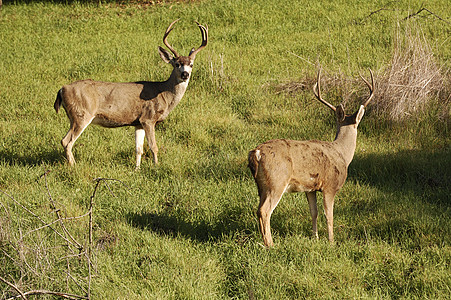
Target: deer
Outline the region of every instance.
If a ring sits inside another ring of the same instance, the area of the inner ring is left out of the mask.
[[[314,140],[302,141],[283,139],[274,139],[261,144],[249,152],[248,159],[248,165],[257,186],[260,200],[257,212],[259,223],[259,229],[266,247],[270,248],[274,245],[271,234],[270,223],[271,215],[284,193],[305,192],[309,205],[312,222],[313,237],[318,239],[317,221],[318,213],[316,192],[322,192],[323,198],[323,206],[327,223],[328,239],[330,243],[334,245],[333,222],[334,197],[344,184],[347,177],[348,167],[353,158],[356,147],[357,133],[357,128],[364,114],[366,107],[373,97],[374,93],[374,80],[372,71],[370,69],[371,85],[365,78],[360,76],[368,87],[370,95],[353,115],[345,114],[343,104],[335,106],[324,100],[321,95],[320,84],[321,69],[319,70],[316,82],[313,87],[313,92],[316,98],[335,113],[337,130],[335,139],[331,142]]]
[[[200,51],[206,47],[208,40],[208,26],[204,26],[196,22],[202,34],[202,43],[197,49],[192,48],[188,56],[181,56],[167,41],[168,37],[178,19],[169,24],[163,37],[163,43],[172,53],[162,47],[158,47],[159,55],[164,62],[172,65],[172,72],[166,81],[159,82],[149,81],[127,82],[123,83],[95,81],[90,79],[77,81],[62,87],[58,92],[54,105],[56,114],[63,105],[70,123],[70,129],[61,141],[69,165],[74,166],[75,160],[72,152],[73,144],[90,123],[108,128],[131,126],[135,127],[136,161],[136,169],[140,169],[141,159],[144,152],[144,140],[147,136],[147,142],[152,153],[154,165],[158,165],[158,149],[155,138],[155,126],[166,119],[170,113],[182,99],[188,85],[196,56]]]

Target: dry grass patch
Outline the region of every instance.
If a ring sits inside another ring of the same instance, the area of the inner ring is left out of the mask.
[[[394,40],[394,47],[392,57],[388,65],[375,73],[376,90],[375,98],[372,102],[371,109],[375,110],[378,115],[385,116],[388,120],[399,121],[423,112],[435,102],[438,106],[437,118],[443,121],[449,121],[451,117],[451,72],[438,63],[430,45],[419,26],[409,21],[403,30],[399,25]],[[351,78],[341,71],[333,73],[324,70],[321,79],[321,83],[331,101],[340,102],[346,106],[354,98],[363,99],[366,94],[366,87],[361,84],[360,78]],[[312,76],[301,79],[280,83],[274,87],[274,92],[278,94],[283,93],[289,95],[293,95],[310,90],[316,81]],[[365,78],[368,74],[360,74]]]
[[[422,112],[426,109],[433,99],[439,99],[439,103],[443,110],[449,112],[450,97],[449,70],[445,70],[438,64],[429,44],[420,28],[413,23],[408,23],[403,32],[399,26],[394,39],[394,46],[392,59],[387,67],[377,77],[378,87],[378,91],[375,96],[376,110],[381,114],[386,115],[392,120],[401,120]]]

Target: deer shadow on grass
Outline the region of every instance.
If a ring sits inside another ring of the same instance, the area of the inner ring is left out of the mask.
[[[364,240],[374,237],[400,244],[407,244],[413,248],[418,248],[427,241],[437,245],[445,243],[449,234],[447,222],[443,213],[451,207],[450,195],[451,191],[451,150],[448,146],[438,150],[410,150],[402,151],[392,154],[379,154],[357,155],[350,166],[349,171],[348,181],[376,188],[379,192],[365,198],[365,194],[360,195],[360,199],[346,199],[347,205],[336,205],[337,214],[345,215],[347,219],[351,219],[352,228],[347,234],[359,240]],[[421,199],[421,203],[415,203],[416,199]],[[430,220],[435,220],[434,224],[430,224]],[[408,197],[415,194],[415,198]],[[370,221],[359,222],[366,219]],[[356,218],[354,223],[351,218]],[[373,216],[379,216],[376,220]]]
[[[407,150],[398,152],[394,154],[380,154],[356,155],[349,168],[348,181],[356,181],[367,184],[380,190],[388,192],[395,192],[412,191],[421,193],[428,189],[430,195],[435,195],[438,197],[430,197],[423,200],[432,204],[450,206],[451,202],[449,196],[444,197],[443,194],[451,194],[451,148],[447,148],[435,151],[421,150]]]
[[[31,155],[24,154],[20,153],[22,149],[0,149],[0,162],[2,161],[6,163],[7,165],[12,166],[16,165],[31,166],[37,166],[43,163],[47,163],[51,164],[59,162],[64,160],[63,154],[59,151],[55,149],[50,151],[46,150],[38,152],[36,152]]]
[[[393,154],[379,154],[357,155],[349,168],[348,182],[358,182],[390,194],[410,191],[422,193],[427,189],[427,194],[433,196],[423,200],[438,207],[450,207],[449,195],[451,191],[451,153],[447,149],[439,151],[423,151],[419,150],[403,151]],[[257,188],[255,193],[251,211],[247,208],[238,206],[226,207],[218,215],[206,217],[198,216],[196,221],[191,221],[186,211],[180,210],[165,209],[161,212],[141,212],[130,214],[126,217],[132,226],[145,230],[150,230],[164,236],[178,237],[183,236],[200,242],[219,241],[225,236],[253,237],[260,242],[260,236],[256,214],[258,203]],[[402,214],[395,218],[365,225],[365,222],[356,224],[350,229],[343,228],[337,223],[335,227],[338,237],[365,240],[371,235],[387,240],[403,242],[408,239],[413,247],[422,243],[422,228],[412,225],[410,219]],[[311,238],[311,218],[307,208],[304,215],[300,211],[276,210],[272,223],[272,229],[279,238],[293,234]],[[348,215],[354,215],[361,219],[384,208],[384,199],[375,197],[369,202],[359,200],[346,199],[347,204],[337,205],[336,210],[337,214]],[[250,184],[255,185],[249,173],[244,173],[242,166],[238,166],[231,171],[220,171],[226,178],[240,176],[247,176]],[[291,197],[284,195],[281,201],[302,201],[304,206],[309,207],[304,193],[298,193]],[[436,243],[439,239],[438,227],[431,229],[432,234]],[[325,224],[321,224],[322,232],[319,238],[325,238]],[[202,174],[210,172],[206,166],[198,171]],[[321,216],[317,222],[325,222],[325,218]],[[304,218],[301,222],[295,218]],[[319,196],[319,202],[323,199]]]
[[[174,237],[181,236],[186,237],[199,242],[217,242],[225,236],[235,235],[237,234],[242,238],[249,235],[254,232],[255,228],[250,228],[246,221],[248,218],[246,210],[238,207],[229,207],[218,215],[208,219],[204,218],[200,218],[195,221],[190,221],[185,218],[182,212],[176,212],[164,211],[160,213],[148,212],[143,212],[128,214],[127,218],[131,225],[142,230],[150,230],[160,235]]]
[[[376,236],[381,239],[402,244],[407,243],[414,248],[424,243],[424,235],[428,235],[431,242],[438,244],[446,240],[446,232],[439,226],[424,226],[427,219],[419,222],[414,219],[416,207],[422,207],[412,203],[406,203],[410,199],[402,198],[399,203],[387,202],[399,195],[410,193],[418,194],[422,201],[433,207],[437,208],[422,214],[432,213],[434,220],[443,219],[443,210],[451,207],[450,197],[451,191],[451,148],[431,151],[419,150],[400,151],[394,154],[380,154],[356,155],[349,168],[349,173],[346,185],[352,182],[362,184],[383,192],[364,199],[364,194],[354,199],[344,199],[343,204],[338,200],[334,210],[336,216],[342,216],[346,219],[345,224],[335,223],[334,230],[340,239],[350,239],[365,240]],[[303,192],[290,195],[284,194],[271,220],[271,230],[279,237],[283,237],[293,234],[307,237],[311,237],[311,217],[308,211],[308,202]],[[306,207],[301,211],[294,211],[283,207],[285,201],[299,201]],[[318,221],[320,239],[325,238],[327,234],[325,226],[326,222],[324,215],[320,213]],[[322,208],[322,195],[318,191],[318,205]],[[384,217],[374,220],[374,216],[383,213]],[[338,192],[338,198],[347,197]],[[402,212],[406,206],[408,211]],[[349,229],[346,223],[351,224]]]

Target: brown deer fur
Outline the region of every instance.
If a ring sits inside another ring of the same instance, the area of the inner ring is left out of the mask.
[[[165,48],[159,47],[158,51],[164,62],[172,64],[173,70],[168,80],[161,82],[150,82],[146,81],[125,83],[117,83],[88,80],[81,80],[64,86],[58,92],[54,107],[58,114],[60,106],[63,106],[70,121],[70,129],[61,142],[65,150],[66,157],[70,165],[76,164],[72,152],[72,148],[74,143],[87,126],[91,123],[109,128],[125,126],[135,126],[136,156],[136,168],[139,168],[143,151],[144,136],[147,136],[147,140],[153,155],[154,163],[158,163],[157,155],[158,151],[155,139],[155,125],[164,120],[180,101],[184,94],[188,85],[195,57],[198,52],[206,46],[208,38],[208,28],[198,24],[202,35],[202,44],[197,50],[193,48],[188,56],[181,56],[167,43],[167,37],[176,21],[169,25],[163,38],[163,43],[173,52],[174,58]]]
[[[335,107],[326,102],[325,104],[335,111],[337,122],[337,133],[334,142],[327,142],[314,140],[308,141],[300,141],[280,139],[267,141],[249,152],[248,160],[250,169],[257,185],[260,202],[257,213],[259,220],[259,226],[265,246],[269,247],[273,245],[270,229],[270,216],[285,192],[305,192],[308,200],[312,219],[313,234],[317,239],[317,207],[316,192],[320,190],[323,194],[324,211],[326,215],[329,241],[333,243],[333,215],[334,197],[343,185],[347,176],[347,169],[353,157],[356,146],[357,128],[363,116],[365,107],[373,96],[374,82],[371,72],[372,86],[365,80],[370,90],[370,95],[365,104],[361,106],[357,112],[352,115],[346,115],[342,105]],[[325,102],[320,95],[319,89],[320,73],[318,73],[318,81],[314,90],[317,97],[320,101]]]

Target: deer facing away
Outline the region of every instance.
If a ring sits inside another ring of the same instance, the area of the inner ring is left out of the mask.
[[[371,79],[371,84],[362,77],[369,89],[370,94],[358,111],[351,115],[345,114],[342,104],[336,107],[321,98],[320,85],[320,70],[318,74],[317,81],[313,89],[315,95],[318,100],[335,112],[337,123],[337,132],[334,142],[316,141],[318,140],[301,141],[278,139],[265,142],[249,152],[248,160],[250,169],[257,185],[260,201],[257,213],[259,221],[259,228],[263,238],[265,246],[269,247],[273,245],[270,229],[270,216],[285,192],[305,192],[309,205],[312,220],[313,236],[318,239],[317,224],[317,217],[318,213],[317,206],[316,192],[320,190],[323,194],[323,205],[327,221],[328,239],[332,244],[334,240],[333,231],[333,215],[334,197],[343,185],[347,176],[347,169],[353,158],[356,146],[357,128],[364,114],[365,108],[374,95],[374,80],[372,71],[370,69]]]
[[[89,80],[77,81],[63,87],[59,90],[54,106],[57,114],[62,104],[70,121],[70,129],[61,142],[64,149],[67,160],[70,165],[74,165],[75,161],[72,151],[73,144],[90,123],[110,128],[126,126],[135,126],[136,158],[136,169],[140,167],[143,150],[144,138],[146,137],[153,156],[154,164],[158,163],[157,153],[158,149],[155,138],[155,125],[165,119],[181,100],[185,92],[189,82],[196,54],[207,45],[208,37],[208,28],[196,22],[202,34],[202,42],[199,48],[191,50],[188,56],[180,56],[167,41],[168,36],[177,20],[175,20],[168,27],[163,38],[163,43],[172,52],[174,57],[165,49],[161,47],[157,48],[163,61],[172,65],[173,69],[168,80],[161,82],[150,82],[146,81],[123,83],[104,82]]]

